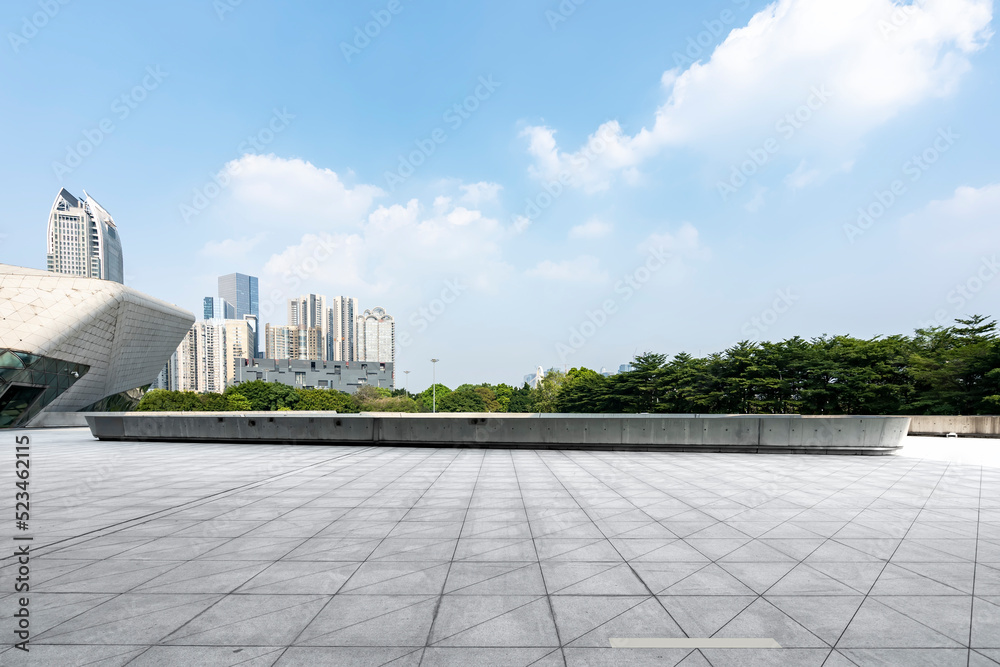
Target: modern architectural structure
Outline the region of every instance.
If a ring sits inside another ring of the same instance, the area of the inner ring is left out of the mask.
[[[529,374],[524,376],[524,382],[529,385],[532,389],[537,388],[538,384],[545,378],[545,372],[541,366],[537,366],[535,374]]]
[[[205,297],[203,309],[204,319],[208,320],[213,319],[236,319],[235,308],[232,304],[225,299],[220,297]]]
[[[260,340],[259,321],[256,315],[246,314],[243,319],[253,331],[251,353],[250,358],[257,358],[263,356],[260,346]]]
[[[124,283],[122,246],[116,225],[109,213],[84,191],[85,198],[81,200],[62,188],[54,201],[49,216],[47,234],[47,270],[54,273],[100,279]]]
[[[255,342],[254,349],[259,351],[261,347],[258,328],[255,323],[259,320],[259,292],[258,277],[237,273],[233,273],[218,277],[218,297],[223,299],[233,306],[234,312],[233,319],[243,320],[247,315],[252,315],[254,319]]]
[[[344,296],[339,296],[330,300],[326,315],[327,323],[326,327],[327,335],[327,360],[351,362],[357,360],[357,343],[356,339],[357,325],[357,317],[360,313],[358,299]]]
[[[136,403],[141,391],[152,383],[195,319],[191,313],[113,281],[66,275],[0,264],[0,427],[26,426],[42,412],[71,412],[87,410],[123,409]]]
[[[269,359],[286,359],[323,361],[322,348],[323,333],[321,327],[279,326],[265,324],[265,341],[264,358]]]
[[[235,311],[234,319],[242,319],[246,315],[253,315],[259,317],[259,295],[258,278],[238,273],[233,273],[218,278],[218,296],[233,305]]]
[[[370,362],[334,362],[318,360],[258,359],[241,366],[237,372],[236,384],[258,380],[269,382],[278,382],[291,386],[308,389],[333,389],[353,394],[360,387],[366,385],[389,388],[393,386],[393,367],[392,363]]]
[[[357,317],[357,357],[359,361],[376,361],[394,363],[395,337],[394,319],[381,306],[366,311]]]
[[[176,371],[178,360],[177,351],[175,350],[168,359],[166,364],[150,386],[150,390],[155,389],[171,390],[175,389],[177,385],[176,378]]]
[[[324,360],[328,359],[327,331],[328,321],[325,296],[310,294],[288,300],[288,326],[298,326],[300,329],[319,329],[320,333],[317,352],[316,356],[309,355],[308,359]]]
[[[255,333],[248,320],[220,319],[196,321],[177,349],[161,376],[165,374],[166,386],[160,387],[172,390],[221,393],[235,382],[238,367],[252,359]]]

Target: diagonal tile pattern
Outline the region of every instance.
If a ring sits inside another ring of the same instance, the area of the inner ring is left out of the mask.
[[[510,665],[682,665],[688,667],[739,665],[1000,665],[1000,468],[898,457],[807,457],[728,454],[96,443],[85,430],[32,431],[32,653],[0,647],[0,664],[121,665]],[[610,637],[774,637],[784,649],[610,649]],[[10,591],[0,594],[4,617],[14,609]],[[8,557],[0,562],[5,579],[12,569]]]

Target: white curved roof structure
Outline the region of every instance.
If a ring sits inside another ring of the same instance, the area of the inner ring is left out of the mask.
[[[195,321],[194,315],[178,307],[111,281],[55,274],[50,272],[0,264],[0,411],[5,404],[4,395],[14,387],[20,387],[24,396],[37,394],[28,410],[32,417],[41,409],[63,412],[76,411],[122,393],[150,385]],[[45,376],[26,361],[34,357],[44,360]]]

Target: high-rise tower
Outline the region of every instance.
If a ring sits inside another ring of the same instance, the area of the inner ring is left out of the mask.
[[[344,296],[339,296],[330,300],[326,316],[327,346],[327,360],[351,362],[358,359],[357,354],[356,327],[357,317],[360,313],[358,299]]]
[[[394,319],[381,306],[366,311],[357,317],[357,361],[394,362],[395,342]]]
[[[235,314],[234,319],[243,319],[245,315],[259,316],[258,307],[258,278],[238,273],[234,273],[219,277],[218,282],[218,296],[225,300],[235,308]]]
[[[124,284],[122,248],[116,225],[109,213],[84,191],[85,198],[81,201],[65,189],[61,189],[54,202],[50,212],[47,233],[47,270],[56,273],[103,279]]]

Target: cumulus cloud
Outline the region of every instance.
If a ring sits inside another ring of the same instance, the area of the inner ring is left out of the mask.
[[[938,258],[953,257],[976,257],[985,252],[1000,248],[1000,228],[997,224],[997,213],[1000,209],[1000,182],[980,187],[960,186],[949,199],[932,201],[921,209],[903,217],[899,224],[900,234],[909,247],[908,254],[917,252]]]
[[[569,233],[569,238],[574,239],[592,240],[603,238],[611,234],[613,230],[613,225],[595,218],[584,223],[572,227]]]
[[[620,175],[634,181],[640,164],[669,147],[692,147],[724,160],[734,159],[771,137],[779,142],[781,150],[799,159],[805,155],[819,156],[826,165],[844,166],[858,152],[864,135],[901,112],[930,98],[948,96],[970,66],[969,55],[982,48],[991,37],[992,0],[927,0],[902,6],[892,0],[778,0],[755,15],[745,27],[733,30],[707,60],[664,74],[663,83],[670,97],[657,111],[654,124],[630,136],[614,119],[602,125],[575,151],[560,150],[553,128],[534,125],[523,130],[534,163],[530,170],[538,179],[567,181],[590,192],[605,189]]]
[[[356,231],[343,233],[312,233],[303,235],[298,242],[271,256],[265,265],[263,278],[270,284],[284,285],[278,302],[301,288],[318,293],[363,293],[371,297],[390,296],[397,302],[419,303],[424,294],[438,290],[446,280],[459,279],[469,287],[487,292],[497,291],[512,270],[503,259],[501,243],[509,232],[502,224],[478,211],[439,201],[428,210],[415,199],[401,205],[381,206],[372,212]]]
[[[239,208],[240,216],[228,215],[235,227],[258,226],[273,229],[319,230],[340,229],[360,224],[375,202],[384,192],[378,187],[362,184],[351,187],[333,170],[317,167],[311,163],[300,159],[288,159],[270,155],[247,154],[225,165],[232,179],[223,205]]]
[[[566,283],[601,284],[607,282],[609,276],[608,272],[601,269],[599,258],[584,255],[573,259],[560,261],[544,260],[526,272],[527,276],[547,281]]]

